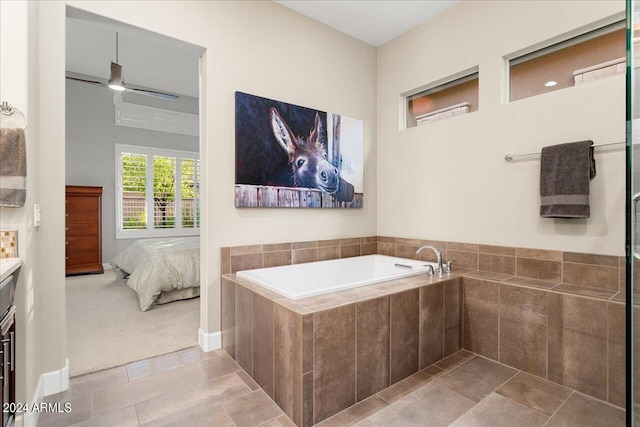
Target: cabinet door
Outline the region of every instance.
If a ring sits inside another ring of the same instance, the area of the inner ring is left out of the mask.
[[[1,349],[0,347],[1,374],[1,389],[3,409],[6,403],[15,403],[15,307],[14,307],[4,317],[0,323],[1,333],[0,338]],[[2,411],[2,427],[7,426],[11,424],[15,416],[15,413]],[[14,405],[9,405],[10,409]]]

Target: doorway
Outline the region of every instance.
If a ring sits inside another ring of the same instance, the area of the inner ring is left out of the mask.
[[[129,363],[197,345],[200,316],[199,285],[200,174],[199,95],[199,58],[204,52],[203,48],[67,6],[66,11],[66,151],[65,183],[68,187],[99,190],[99,204],[70,198],[67,192],[65,237],[67,277],[66,281],[67,343],[71,377]],[[68,266],[81,264],[98,250],[98,265],[86,274],[78,274]],[[166,263],[178,258],[184,261],[179,278],[168,278]],[[70,224],[70,216],[78,217],[83,229],[79,231],[76,223]],[[96,238],[84,229],[98,230],[98,248],[94,248]],[[93,208],[99,215],[87,215]],[[184,288],[174,292],[174,284]],[[169,245],[174,252],[166,252]]]

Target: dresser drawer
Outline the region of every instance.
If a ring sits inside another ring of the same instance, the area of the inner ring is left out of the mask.
[[[78,197],[68,196],[65,202],[67,211],[84,210],[97,211],[100,203],[100,199],[96,197]]]
[[[86,236],[67,236],[66,241],[66,251],[89,250],[95,250],[99,245],[99,240],[97,235],[90,235]]]
[[[101,260],[99,258],[99,251],[95,250],[90,251],[87,250],[83,251],[66,251],[66,265],[69,266],[85,264],[92,264],[101,263]]]
[[[97,223],[97,211],[68,211],[66,214],[66,223]]]
[[[81,223],[67,223],[66,228],[66,236],[77,236],[86,235],[99,236],[99,224]]]

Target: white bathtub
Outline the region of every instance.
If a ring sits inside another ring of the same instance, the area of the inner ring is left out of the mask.
[[[237,276],[250,280],[290,299],[294,300],[336,291],[348,289],[414,275],[425,273],[428,265],[437,266],[437,264],[414,260],[380,255],[368,255],[364,256],[316,262],[239,271]]]

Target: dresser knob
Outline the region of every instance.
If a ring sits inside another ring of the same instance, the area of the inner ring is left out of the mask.
[[[69,242],[68,241],[64,243],[66,244],[67,246]]]
[[[66,260],[68,260],[68,257],[65,257]]]
[[[68,227],[65,227],[65,230],[68,231]]]

